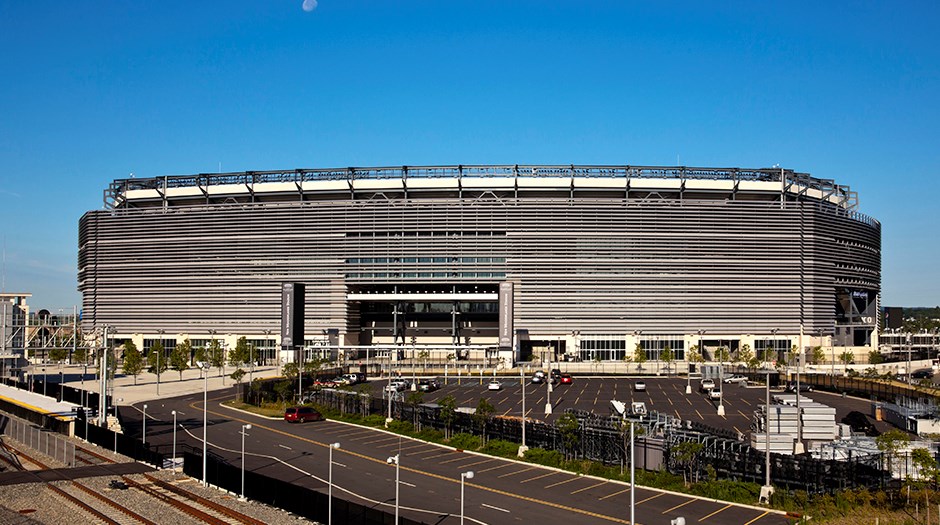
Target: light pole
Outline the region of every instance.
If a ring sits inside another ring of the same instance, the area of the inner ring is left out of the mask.
[[[43,396],[46,396],[46,385],[47,381],[46,368],[42,366],[43,378]]]
[[[630,521],[631,525],[636,523],[635,520],[635,452],[634,441],[635,437],[634,430],[634,424],[632,420],[630,423],[630,453],[631,457],[630,484]]]
[[[248,434],[247,435],[247,430],[251,430],[252,426],[250,423],[248,424],[241,425],[241,429],[240,433],[242,437],[242,445],[241,478],[241,491],[240,500],[245,501],[245,438]]]
[[[172,455],[173,461],[172,459],[174,474],[176,471],[176,446],[177,442],[176,438],[177,422],[177,414],[176,410],[172,410],[171,413],[173,417],[173,440]]]
[[[149,406],[147,404],[143,404],[142,409],[143,407],[143,420],[142,418],[143,426],[143,437],[142,441],[146,446],[146,410]]]
[[[770,369],[766,368],[765,386],[766,390],[765,397],[765,422],[764,426],[765,438],[765,484],[761,490],[760,499],[769,505],[771,496],[773,492],[773,488],[770,481],[770,468],[771,464],[770,459],[770,389],[769,385]],[[777,331],[774,328],[774,333]]]
[[[475,476],[473,471],[469,471],[461,473],[461,495],[460,518],[460,524],[463,525],[464,521],[464,501],[465,503],[464,494],[464,487],[466,479],[471,479]]]
[[[329,445],[329,468],[328,483],[329,487],[328,492],[328,525],[332,525],[332,490],[333,486],[332,481],[333,454],[333,450],[340,448],[340,442],[336,442]]]
[[[395,494],[395,513],[394,524],[397,525],[399,524],[399,485],[400,465],[399,454],[395,454],[397,455],[388,457],[387,462],[389,464],[394,464],[396,469]]]
[[[906,336],[906,340],[908,349],[907,356],[907,365],[908,385],[912,384],[911,358],[912,348],[912,334],[907,332]]]
[[[521,445],[518,451],[518,457],[524,457],[524,453],[528,449],[526,445],[526,414],[525,391],[525,373],[522,367],[520,365],[520,378],[522,386],[522,408],[521,431]]]
[[[202,482],[203,486],[207,486],[207,402],[208,380],[208,368],[209,364],[205,362],[197,362],[197,365],[204,370],[204,411],[203,434],[202,474]]]
[[[163,336],[166,330],[162,329],[158,329],[157,332],[160,337],[160,350],[157,354],[157,379],[156,392],[159,397],[160,394],[161,359],[162,356],[159,354],[163,353]]]

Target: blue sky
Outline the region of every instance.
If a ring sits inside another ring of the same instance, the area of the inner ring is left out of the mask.
[[[303,11],[302,0],[235,0],[223,2],[69,2],[0,0],[0,208],[3,214],[4,290],[33,293],[32,306],[54,309],[80,304],[76,278],[77,222],[84,212],[102,207],[102,192],[114,178],[225,171],[380,165],[551,163],[766,167],[776,164],[848,185],[859,193],[860,209],[883,224],[883,305],[924,306],[940,305],[936,224],[940,147],[940,5],[936,2],[582,2],[457,0],[393,1],[321,0],[315,11]]]

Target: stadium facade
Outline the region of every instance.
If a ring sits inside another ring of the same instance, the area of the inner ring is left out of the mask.
[[[881,235],[880,223],[858,211],[858,196],[845,185],[784,169],[724,169],[675,167],[510,165],[319,169],[117,179],[104,191],[104,209],[85,213],[79,225],[79,289],[83,295],[83,329],[111,328],[118,338],[129,338],[145,349],[160,338],[168,348],[187,338],[196,346],[218,337],[232,344],[240,335],[267,352],[279,346],[282,283],[305,284],[305,345],[333,348],[343,353],[399,347],[430,350],[433,358],[448,355],[529,360],[533,356],[601,361],[620,360],[640,349],[652,360],[667,346],[681,362],[690,348],[700,344],[709,358],[716,348],[766,350],[781,360],[793,346],[822,346],[828,359],[850,350],[860,362],[877,346]]]

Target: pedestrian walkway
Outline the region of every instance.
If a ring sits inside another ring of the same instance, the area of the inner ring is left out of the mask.
[[[136,377],[125,375],[118,371],[113,383],[113,396],[118,405],[129,405],[141,402],[203,392],[206,387],[210,391],[233,387],[236,383],[229,375],[237,369],[226,365],[223,371],[215,367],[207,371],[208,377],[203,376],[202,370],[193,367],[180,373],[174,370],[168,370],[160,375],[159,385],[155,374],[144,372]],[[65,385],[98,393],[100,386],[91,368],[85,376],[86,367],[81,365],[64,365],[48,375],[49,382],[56,382],[61,378]],[[247,368],[242,383],[259,378],[276,376],[278,371],[276,366],[255,367],[251,373]],[[55,403],[54,392],[50,391],[53,397],[37,396]],[[55,390],[51,383],[49,388]]]

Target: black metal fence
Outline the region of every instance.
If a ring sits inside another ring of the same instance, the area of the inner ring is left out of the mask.
[[[685,467],[679,464],[671,448],[683,441],[695,441],[704,445],[696,460],[697,472],[704,478],[706,466],[710,465],[721,478],[764,483],[766,454],[749,446],[737,433],[694,422],[681,429],[658,426],[654,422],[656,414],[652,413],[649,417],[635,421],[644,430],[638,433],[634,447],[637,467],[652,470],[664,469],[679,476]],[[846,460],[823,460],[804,455],[795,456],[771,453],[771,482],[776,486],[804,490],[814,493],[832,492],[851,487],[881,488],[888,479],[881,454]],[[558,426],[536,421],[526,421],[526,445],[560,452],[568,456],[613,465],[629,464],[628,430],[617,417],[601,417],[585,412],[572,411],[580,422],[574,439],[566,439],[564,433]],[[483,425],[470,414],[457,411],[448,432],[465,433],[521,444],[522,420],[517,417],[492,417]],[[313,393],[313,402],[326,408],[349,414],[385,414],[388,409],[388,401],[358,392],[329,389],[322,389]],[[393,399],[391,406],[394,419],[416,423],[416,429],[435,429],[443,432],[445,428],[438,404],[412,404]]]

